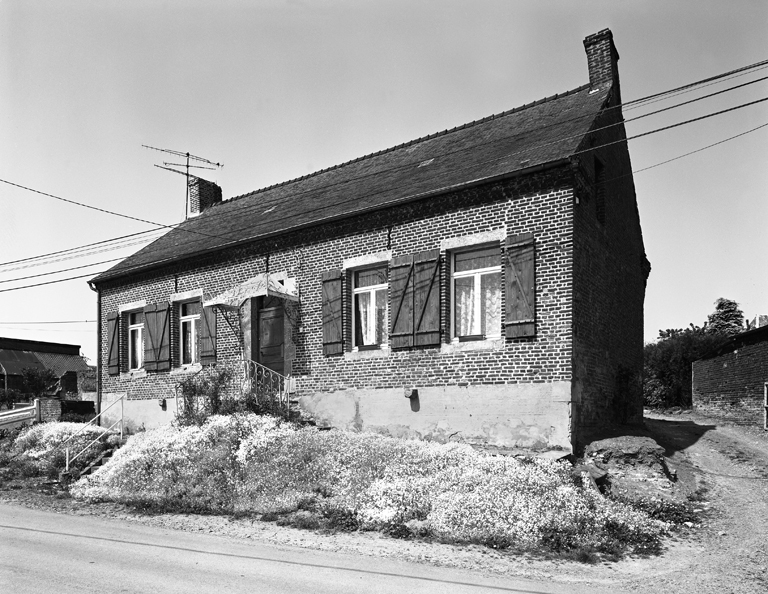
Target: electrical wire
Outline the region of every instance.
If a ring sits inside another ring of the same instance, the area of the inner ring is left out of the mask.
[[[652,100],[657,101],[667,96],[684,92],[689,92],[697,89],[695,88],[707,82],[706,86],[737,76],[742,76],[749,73],[750,70],[766,68],[768,64],[768,60],[760,62],[692,83],[667,91],[648,96],[619,105],[609,107],[603,112],[624,106],[640,106],[638,104]],[[168,229],[177,228],[180,224],[166,225],[134,217],[88,205],[22,186],[6,180],[0,180],[5,183],[12,185],[80,206],[123,217]],[[742,84],[683,103],[623,121],[619,121],[608,126],[598,129],[600,130],[615,126],[666,111],[733,90],[752,84],[763,81],[768,77],[759,79]],[[554,126],[561,126],[565,123],[592,116],[591,115],[579,116],[570,120],[563,121],[539,127],[531,131],[535,131]],[[64,250],[40,256],[0,264],[0,266],[4,266],[8,264],[40,258],[50,255],[79,249],[81,248],[72,248],[72,250]],[[226,216],[232,216],[239,215],[239,211],[244,210],[250,210],[252,206],[245,206],[239,209],[230,209]],[[141,145],[147,148],[159,151],[185,156],[188,154],[175,151],[169,151],[165,149],[159,149],[145,145]],[[185,231],[222,239],[227,239],[226,237],[208,234],[188,229],[182,229]],[[70,259],[77,257],[82,257],[86,254],[58,259],[47,262],[47,264]],[[546,144],[553,144],[576,136],[571,136],[554,140]],[[480,143],[469,147],[463,147],[463,151],[478,147],[488,143]],[[192,159],[213,163],[205,159],[193,155],[189,155]],[[368,176],[362,176],[351,180],[347,180],[339,183],[347,183],[361,179]],[[386,170],[389,171],[395,171],[400,168],[405,167],[409,167],[412,165],[406,165]],[[161,229],[153,229],[142,233],[148,233],[161,231]],[[92,254],[101,253],[108,250],[93,250]],[[23,268],[27,266],[21,266],[5,270],[8,271]],[[506,137],[501,139],[497,139],[492,142],[496,142],[507,139],[512,137]],[[367,175],[379,175],[383,172],[379,171]],[[85,247],[106,242],[96,242],[96,244],[89,244],[80,247]],[[507,154],[502,158],[508,158],[516,154]],[[127,247],[127,245],[135,245],[139,241],[120,247]],[[243,229],[236,229],[234,232],[239,231]],[[295,194],[289,198],[297,196]],[[254,206],[258,208],[258,204]],[[294,180],[289,180],[287,183]],[[113,249],[120,249],[116,247]]]
[[[9,262],[4,264],[10,264],[16,262],[26,261],[44,257],[59,253],[72,252],[71,256],[45,262],[49,264],[68,259],[72,259],[76,257],[84,257],[87,255],[93,255],[115,249],[120,249],[136,243],[141,243],[145,241],[145,237],[129,244],[127,242],[123,245],[112,246],[108,248],[104,248],[97,250],[91,250],[86,254],[73,254],[78,250],[84,251],[83,248],[118,240],[121,238],[116,238],[112,240],[107,240],[93,244],[88,244],[79,248],[73,248],[69,250],[64,250],[41,256]],[[166,228],[177,228],[179,224],[173,225],[166,225],[118,213],[95,207],[42,192],[4,180],[0,180],[5,183],[58,199],[81,206],[124,217]],[[682,122],[663,128],[636,135],[626,140],[634,139],[661,131],[690,123],[739,109],[764,101],[765,99],[761,99],[756,101],[744,104],[731,108]],[[628,122],[666,111],[704,99],[746,86],[764,80],[768,77],[749,82],[733,87],[673,106],[626,120]],[[13,279],[6,281],[0,281],[1,282],[10,282],[54,274],[55,274],[89,266],[93,266],[110,262],[121,258],[103,261],[79,267],[74,267],[57,271]],[[676,91],[685,90],[689,90],[698,83],[694,83],[663,93],[652,95],[642,99],[633,101],[624,105],[631,105],[647,99],[657,98],[663,95],[672,93]],[[751,68],[768,64],[768,60],[714,77],[703,80],[707,82],[725,77],[735,73],[740,73]],[[239,215],[238,211],[249,210],[254,207],[260,207],[263,205],[255,205],[253,206],[245,206],[232,212],[226,214],[230,216]],[[540,146],[545,146],[557,143],[578,136],[584,135],[582,134],[566,137],[562,137]],[[223,239],[230,239],[224,236],[201,233],[193,230],[183,229],[183,230],[211,237]],[[615,123],[592,131],[590,132],[594,132],[615,126],[625,123],[625,121],[619,121]],[[482,164],[486,164],[501,159],[506,159],[519,153],[507,154],[501,157]],[[133,235],[138,235],[142,233],[158,232],[162,229],[155,229],[145,232],[141,232]],[[13,268],[4,270],[9,271],[27,267],[29,266],[21,266]],[[601,147],[593,147],[589,149],[581,152],[588,152]],[[321,210],[326,207],[322,207],[317,209],[312,209],[310,212]],[[592,117],[591,113],[589,116],[582,116],[572,119],[579,119],[585,117]],[[300,193],[295,193],[287,198],[296,197]],[[233,230],[232,233],[236,233],[246,228]],[[380,171],[369,175],[379,175],[383,172]],[[625,138],[620,140],[610,144],[614,144],[617,142],[624,142]],[[345,180],[345,183],[357,180],[358,178],[351,180]],[[549,125],[562,125],[563,121],[558,123]],[[390,170],[395,170],[398,168],[393,168]],[[41,263],[33,265],[43,265]],[[150,149],[155,147],[146,147]],[[530,150],[530,147],[524,150]],[[466,147],[462,150],[468,150]],[[123,237],[132,237],[130,235]],[[475,148],[474,146],[468,148]],[[541,148],[539,146],[534,148]]]
[[[711,144],[656,164],[633,171],[629,174],[612,178],[605,181],[607,182],[616,180],[646,171],[708,149],[743,136],[763,128],[768,127],[768,122],[761,125]],[[46,285],[80,279],[90,276],[95,273],[80,275],[72,277],[17,287],[5,289],[0,289],[0,293]],[[602,147],[596,147],[588,150],[592,151]],[[102,271],[95,274],[101,274],[107,271]],[[130,268],[123,272],[131,272]],[[136,266],[135,268],[141,268],[141,266]],[[660,131],[668,128],[658,130]]]
[[[0,326],[15,325],[35,325],[66,324],[96,323],[97,320],[65,320],[63,321],[60,320],[56,321],[0,321]]]
[[[57,274],[74,270],[86,268],[116,261],[122,260],[125,258],[120,257],[107,260],[73,267],[54,271],[21,277],[5,280],[0,280],[0,284],[45,276],[48,276],[52,274]]]

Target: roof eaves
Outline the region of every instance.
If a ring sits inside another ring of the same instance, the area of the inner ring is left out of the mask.
[[[240,239],[197,251],[193,254],[183,256],[178,258],[170,257],[128,269],[116,271],[111,275],[109,269],[87,282],[96,285],[100,283],[117,279],[133,273],[143,273],[172,264],[176,264],[235,247],[261,240],[271,238],[304,229],[351,217],[360,215],[414,201],[432,197],[449,192],[470,188],[474,186],[535,173],[570,164],[570,156],[552,161],[518,169],[498,175],[480,178],[429,191],[400,198],[387,203],[350,211],[303,223],[248,238]]]

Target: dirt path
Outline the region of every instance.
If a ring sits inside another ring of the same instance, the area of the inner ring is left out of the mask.
[[[619,562],[592,565],[522,556],[475,546],[456,546],[428,542],[395,540],[377,533],[321,534],[248,519],[177,514],[145,515],[115,504],[89,505],[59,496],[24,489],[14,490],[0,489],[0,500],[67,513],[113,517],[167,528],[312,549],[390,558],[438,566],[454,567],[487,574],[525,577],[589,588],[595,592],[642,592],[648,594],[767,593],[768,589],[768,434],[762,430],[717,425],[716,421],[693,415],[667,416],[648,414],[645,422],[656,441],[665,448],[669,466],[676,470],[680,479],[703,494],[704,500],[696,505],[703,520],[699,526],[668,540],[665,552],[659,557],[626,559]]]
[[[645,423],[658,443],[666,449],[665,455],[683,480],[696,479],[708,504],[701,504],[703,521],[701,527],[685,542],[673,542],[664,556],[639,562],[623,562],[616,565],[614,574],[628,591],[699,593],[768,593],[768,435],[761,429],[717,425],[717,421],[693,415],[665,416],[648,414]],[[632,575],[639,568],[643,575]]]

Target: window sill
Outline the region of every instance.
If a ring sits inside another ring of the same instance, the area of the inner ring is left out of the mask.
[[[353,351],[344,353],[345,360],[353,360],[377,358],[387,358],[390,354],[390,349],[387,347],[383,347],[378,349],[370,349]]]
[[[138,369],[120,373],[120,379],[127,380],[142,378],[147,376],[147,370],[143,369]]]
[[[449,344],[445,344],[441,345],[441,354],[450,354],[467,351],[480,351],[503,350],[505,343],[504,337],[490,339],[466,341],[464,342],[453,342]]]
[[[199,363],[195,363],[173,368],[169,373],[169,375],[173,376],[190,374],[200,372],[203,366]]]

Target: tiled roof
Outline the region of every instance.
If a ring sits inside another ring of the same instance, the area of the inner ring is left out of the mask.
[[[65,373],[70,371],[79,372],[84,372],[90,370],[87,363],[80,355],[69,355],[65,354],[37,352],[35,354],[37,357],[46,368],[50,369],[60,377]]]
[[[173,230],[93,279],[98,282],[265,237],[279,235],[304,227],[448,191],[466,184],[480,182],[572,156],[608,97],[609,87],[591,91],[588,85],[577,89],[449,130],[422,138],[284,183],[272,186],[216,204]]]

